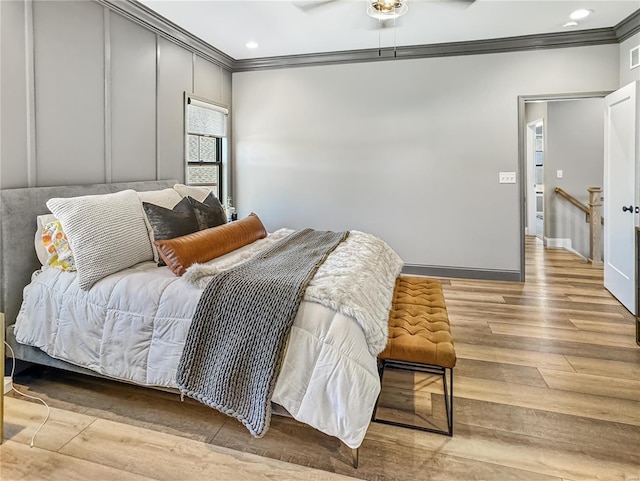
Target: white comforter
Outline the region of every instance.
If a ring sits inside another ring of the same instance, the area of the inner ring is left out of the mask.
[[[159,268],[152,262],[143,263],[107,277],[87,291],[79,289],[76,275],[51,268],[43,269],[26,288],[15,331],[18,342],[38,347],[51,356],[88,368],[104,375],[145,385],[175,388],[176,371],[192,317],[208,276],[242,262],[292,231],[281,230],[268,237],[204,265],[193,266],[183,278],[175,277],[167,267]],[[395,277],[400,273],[402,261],[385,243],[370,235],[354,232],[327,259],[310,284],[294,321],[284,361],[272,400],[282,406],[296,419],[339,439],[352,448],[358,447],[363,440],[380,387],[375,358],[386,342],[386,324]]]

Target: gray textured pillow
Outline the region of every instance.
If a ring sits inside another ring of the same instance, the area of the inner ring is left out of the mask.
[[[171,210],[151,203],[143,202],[142,204],[148,220],[152,228],[153,241],[170,239],[193,233],[200,230],[198,222],[194,210],[186,197],[179,201]],[[158,260],[158,265],[162,266],[166,265],[161,256]]]
[[[104,277],[141,262],[153,260],[153,254],[141,203],[136,192],[132,190],[127,190],[116,193],[101,195],[93,195],[70,198],[54,198],[47,201],[47,206],[60,221],[66,234],[72,249],[78,273],[78,281],[81,289],[87,290],[96,282]]]
[[[217,198],[211,193],[201,202],[190,196],[186,197],[191,205],[195,214],[200,230],[218,226],[226,223],[227,221],[226,214],[224,209]]]

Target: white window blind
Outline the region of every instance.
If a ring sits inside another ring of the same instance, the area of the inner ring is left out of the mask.
[[[195,104],[192,98],[188,106],[188,133],[195,134],[219,137],[226,137],[226,132],[227,114],[221,110],[203,107]]]

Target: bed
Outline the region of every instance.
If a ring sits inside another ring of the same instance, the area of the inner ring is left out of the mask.
[[[178,277],[170,255],[166,260],[169,266],[157,267],[157,255],[165,260],[165,244],[159,242],[153,258],[87,281],[80,274],[42,266],[36,255],[33,242],[37,217],[48,212],[48,199],[111,193],[157,191],[173,188],[177,181],[159,181],[3,190],[0,194],[0,270],[2,274],[0,309],[6,316],[6,337],[19,360],[108,377],[151,387],[175,389],[191,395],[179,381],[180,370],[201,297],[217,274],[233,271],[296,236],[291,230],[282,229],[251,241],[207,261],[184,267]],[[270,400],[277,409],[327,434],[338,438],[352,449],[357,449],[363,440],[380,388],[375,355],[386,345],[386,323],[395,279],[400,273],[403,261],[382,241],[366,233],[350,232],[336,242],[316,268],[296,311],[271,394]],[[203,229],[203,233],[216,233],[224,228],[241,229],[242,220],[232,225]],[[364,272],[361,263],[375,264]],[[81,288],[82,281],[90,287]]]

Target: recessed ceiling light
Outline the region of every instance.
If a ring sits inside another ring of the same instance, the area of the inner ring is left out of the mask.
[[[570,18],[573,20],[580,20],[585,18],[589,16],[592,12],[592,10],[584,9],[579,9],[571,13]]]
[[[254,41],[250,41],[246,43],[246,47],[250,49],[254,49],[258,47],[258,43]]]
[[[573,27],[578,25],[578,23],[577,22],[572,20],[573,21],[569,21],[564,24],[563,27]]]

